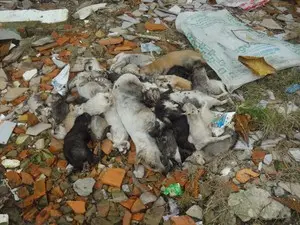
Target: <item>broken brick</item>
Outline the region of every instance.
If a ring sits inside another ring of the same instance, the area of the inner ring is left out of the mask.
[[[107,155],[109,155],[113,149],[113,143],[110,141],[112,140],[106,139],[102,141],[101,146],[102,151]]]
[[[11,102],[13,106],[16,106],[23,102],[27,99],[27,96],[23,95],[24,96],[21,96],[15,99]]]
[[[187,170],[181,171],[177,170],[173,172],[173,177],[175,178],[176,182],[180,184],[182,186],[183,186],[187,183],[188,179],[188,172]]]
[[[162,31],[167,29],[167,28],[166,26],[162,24],[158,24],[147,22],[145,24],[145,29],[151,31]]]
[[[31,208],[25,211],[23,215],[23,220],[27,221],[32,222],[38,212],[38,209],[34,207],[32,208]]]
[[[122,38],[124,37],[120,37],[116,38],[111,38],[101,39],[99,42],[100,45],[113,45],[122,43],[124,39]]]
[[[52,172],[52,169],[50,167],[46,167],[42,168],[40,166],[39,170],[41,173],[48,177],[50,177]]]
[[[70,38],[66,36],[61,36],[63,37],[59,37],[56,41],[56,43],[60,46],[64,45],[66,43],[70,40]]]
[[[264,160],[264,158],[266,154],[266,152],[261,150],[254,150],[252,151],[252,155],[251,157],[254,164],[257,165]]]
[[[51,194],[52,194],[57,197],[59,198],[63,197],[64,194],[63,193],[60,187],[61,186],[57,186],[53,188],[52,187]]]
[[[39,121],[37,117],[38,116],[34,116],[36,115],[32,113],[27,113],[28,118],[27,123],[29,126],[33,126],[39,123]]]
[[[26,187],[22,187],[17,190],[18,196],[19,198],[23,199],[27,197],[28,195],[29,197],[29,192]]]
[[[259,174],[255,172],[250,169],[243,169],[239,170],[236,174],[236,179],[241,183],[245,183],[251,179],[252,177],[255,178],[259,176]]]
[[[28,167],[27,172],[29,172],[34,178],[38,178],[36,177],[40,176],[41,172],[39,170],[39,166],[35,164],[32,164]]]
[[[175,225],[196,225],[196,224],[192,218],[188,216],[175,216],[171,217],[171,221],[172,223],[170,224]]]
[[[65,169],[66,168],[68,163],[67,162],[66,160],[58,160],[57,165],[57,167],[61,169]]]
[[[105,184],[116,187],[118,187],[120,188],[123,181],[124,177],[126,173],[126,171],[124,169],[120,168],[108,168],[104,173],[101,179],[102,183]]]
[[[53,217],[58,217],[62,216],[62,213],[59,211],[55,209],[51,209],[50,212],[50,216]]]
[[[38,214],[36,218],[35,225],[41,225],[45,224],[45,222],[49,219],[50,215],[50,212],[52,208],[52,207],[51,203],[50,205],[46,207]]]
[[[34,195],[35,199],[37,199],[45,195],[46,193],[46,188],[45,179],[43,179],[36,181],[34,184]]]
[[[26,130],[20,127],[15,127],[13,131],[15,134],[23,134],[27,131]]]
[[[97,210],[98,214],[102,217],[106,217],[108,215],[110,208],[110,203],[108,201],[104,201],[97,204]]]
[[[130,211],[126,210],[125,211],[123,218],[123,225],[130,225],[131,224],[132,214],[131,215]]]
[[[119,203],[121,204],[121,205],[126,208],[130,210],[136,200],[136,198],[131,198],[127,200]]]
[[[83,201],[67,201],[67,204],[71,207],[74,212],[74,213],[79,214],[84,214],[86,210],[85,209],[85,202]]]
[[[34,181],[32,177],[29,173],[23,172],[20,173],[22,181],[23,184],[32,185]]]
[[[29,155],[29,151],[27,150],[23,150],[18,154],[18,158],[22,160],[23,159],[27,158]]]
[[[14,171],[9,171],[5,173],[6,178],[8,179],[9,185],[13,188],[20,186],[22,182],[20,177],[18,173]]]
[[[132,215],[132,220],[135,221],[142,221],[143,219],[145,214],[143,213],[136,213]]]
[[[239,188],[237,185],[230,181],[226,183],[228,187],[229,187],[232,192],[239,192],[240,189]]]
[[[128,154],[128,160],[127,158],[128,164],[134,165],[132,164],[135,164],[136,154],[136,152],[134,151],[129,151]]]
[[[134,203],[131,208],[131,212],[133,213],[137,213],[145,209],[146,209],[146,208],[142,201],[138,198]]]
[[[59,45],[55,42],[53,43],[47,44],[40,47],[37,47],[36,50],[40,52],[47,50],[52,49],[58,46]]]
[[[63,144],[62,141],[56,139],[52,137],[50,145],[49,150],[51,153],[56,154],[61,152],[63,148]]]
[[[22,208],[26,208],[32,205],[33,205],[34,199],[34,195],[31,195],[29,196],[23,200],[23,201],[19,203],[19,207]]]

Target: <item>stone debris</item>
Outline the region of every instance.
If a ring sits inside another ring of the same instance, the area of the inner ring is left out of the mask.
[[[201,207],[197,205],[193,205],[193,206],[189,208],[186,212],[187,215],[193,218],[198,218],[196,219],[202,220],[203,216],[203,211]]]
[[[93,187],[95,183],[95,180],[92,178],[85,178],[83,179],[79,179],[73,184],[73,188],[76,193],[81,196],[86,196],[90,195],[93,191]]]
[[[244,222],[254,219],[260,218],[265,220],[280,219],[288,218],[292,215],[290,209],[269,197],[272,196],[266,191],[257,187],[253,187],[248,190],[230,194],[228,201],[229,206],[240,219]]]

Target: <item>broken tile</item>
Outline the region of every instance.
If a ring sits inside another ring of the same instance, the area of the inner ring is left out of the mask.
[[[103,177],[101,179],[102,183],[105,184],[116,187],[120,188],[122,184],[123,180],[125,176],[126,171],[124,169],[118,168],[108,168],[104,173]]]
[[[193,219],[188,216],[175,216],[171,217],[172,224],[175,225],[196,225],[196,224]]]
[[[81,196],[86,196],[90,195],[93,191],[93,187],[96,181],[92,178],[82,178],[84,179],[79,179],[75,182],[73,184],[73,188],[76,193]]]
[[[151,31],[162,31],[167,29],[167,28],[166,26],[162,24],[158,24],[147,22],[145,24],[145,29]]]
[[[137,213],[145,209],[146,209],[146,208],[142,201],[140,201],[142,200],[138,198],[134,203],[131,208],[131,212],[133,213]]]
[[[84,214],[86,210],[85,207],[85,202],[83,201],[67,201],[67,204],[71,207],[74,212],[74,213],[79,214]]]

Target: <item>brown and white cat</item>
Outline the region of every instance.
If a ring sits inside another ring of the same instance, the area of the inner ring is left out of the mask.
[[[192,67],[195,62],[199,62],[199,61],[204,64],[206,63],[201,54],[198,52],[191,50],[183,50],[181,51],[177,51],[171,52],[157,59],[153,62],[145,66],[141,67],[140,72],[141,74],[146,75],[159,75],[166,74],[173,66],[177,66]]]

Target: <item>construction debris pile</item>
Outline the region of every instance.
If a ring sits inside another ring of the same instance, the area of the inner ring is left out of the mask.
[[[269,224],[297,224],[300,208],[299,178],[300,158],[300,102],[298,73],[300,64],[298,24],[300,11],[296,4],[279,1],[197,1],[157,1],[150,0],[117,2],[85,1],[45,1],[0,1],[0,156],[0,223],[7,224],[146,224]]]

